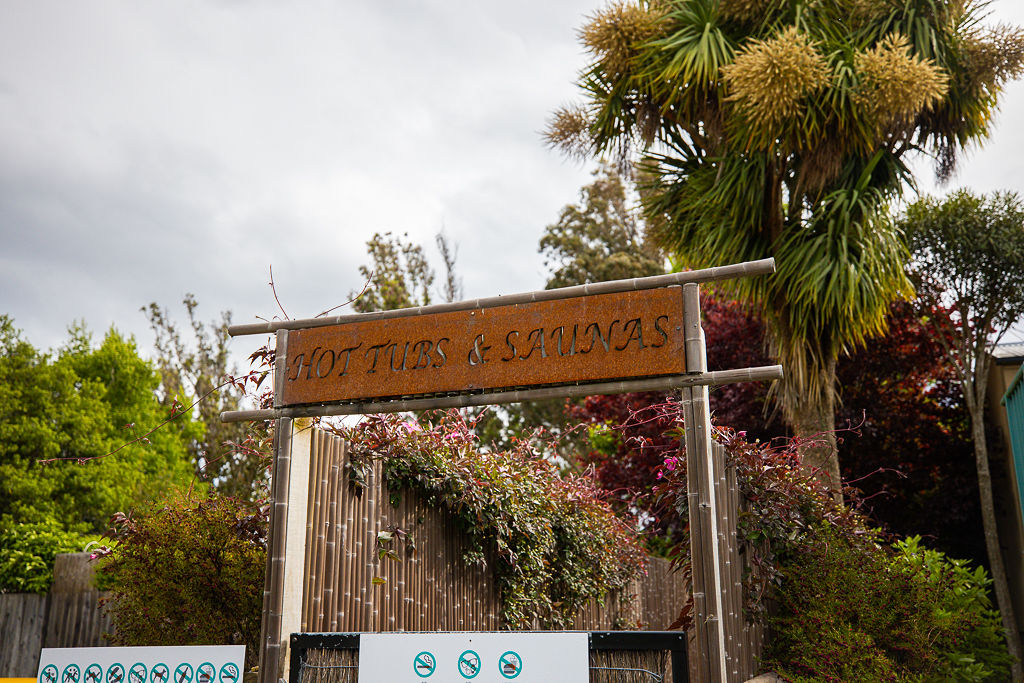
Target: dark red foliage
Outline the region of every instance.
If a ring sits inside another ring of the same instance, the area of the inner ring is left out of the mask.
[[[929,545],[953,556],[984,563],[985,555],[977,493],[977,480],[968,419],[960,389],[943,357],[942,345],[931,330],[920,324],[909,303],[899,302],[892,306],[888,333],[841,362],[837,371],[842,399],[836,422],[837,428],[850,427],[849,433],[840,432],[840,459],[844,480],[862,490],[866,512],[899,535],[919,534],[928,539]]]
[[[644,392],[604,396],[589,396],[580,405],[570,405],[568,411],[572,419],[591,425],[591,441],[593,448],[581,457],[582,464],[593,469],[598,485],[610,494],[610,501],[616,504],[620,511],[635,516],[650,517],[648,530],[658,535],[668,535],[676,542],[681,529],[678,515],[673,507],[657,505],[652,495],[657,473],[668,456],[679,452],[679,442],[674,432],[676,414],[662,409],[668,398],[664,392]]]
[[[676,511],[658,503],[652,494],[656,473],[668,456],[679,452],[679,440],[672,435],[675,414],[664,409],[665,404],[676,399],[678,392],[645,392],[605,396],[590,396],[579,405],[569,405],[569,416],[574,420],[596,427],[613,426],[605,435],[595,434],[590,441],[596,446],[580,458],[584,465],[593,467],[598,483],[608,491],[624,510],[644,517],[649,523],[648,530],[677,541],[682,526]],[[714,370],[759,366],[772,364],[764,350],[764,324],[758,316],[740,303],[705,293],[702,300],[709,369]],[[767,387],[761,383],[744,383],[717,387],[710,393],[714,424],[746,430],[748,438],[767,440],[784,432],[779,420],[766,421]]]
[[[861,491],[867,511],[876,522],[901,535],[918,534],[927,537],[931,546],[964,559],[983,560],[976,484],[967,417],[959,390],[942,360],[940,342],[915,319],[909,303],[893,304],[888,334],[840,362],[838,372],[842,402],[836,418],[844,480]],[[671,396],[663,392],[590,397],[570,410],[571,418],[592,425],[621,425],[620,429],[590,440],[597,446],[580,459],[594,470],[596,479],[625,509],[654,519],[651,529],[671,535],[681,526],[675,512],[659,508],[651,494],[656,472],[666,455],[678,450],[678,442],[666,434],[670,431],[664,412],[651,409]],[[716,370],[772,364],[766,352],[764,323],[758,315],[741,304],[712,294],[702,299],[709,369]],[[768,441],[785,434],[785,426],[770,410],[766,383],[744,383],[713,388],[710,396],[714,424],[747,431],[747,438]]]
[[[708,352],[708,370],[722,370],[770,365],[775,363],[767,354],[764,322],[758,314],[739,302],[718,295],[706,294],[702,297],[702,314]],[[710,393],[713,421],[716,425],[733,427],[747,432],[748,438],[766,441],[786,434],[786,429],[768,401],[768,384],[763,382],[745,382],[713,387]]]

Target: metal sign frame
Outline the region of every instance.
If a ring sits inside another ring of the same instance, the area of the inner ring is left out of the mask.
[[[588,635],[589,651],[666,651],[670,653],[670,668],[674,683],[689,683],[689,666],[687,648],[687,634],[679,631],[590,631]],[[360,633],[295,633],[290,636],[289,683],[303,683],[302,672],[306,667],[309,650],[359,650]]]
[[[293,427],[294,418],[469,407],[560,397],[572,397],[681,388],[687,462],[696,635],[701,657],[697,668],[700,681],[724,681],[728,680],[723,613],[723,592],[716,511],[708,386],[739,382],[781,379],[781,365],[711,372],[707,371],[705,341],[700,322],[699,283],[774,273],[774,258],[693,271],[398,310],[298,320],[284,320],[228,327],[230,336],[276,333],[275,407],[271,409],[224,412],[221,421],[277,420],[271,488],[272,506],[265,585],[259,683],[275,683],[283,667],[287,646],[283,634],[299,630],[293,607],[301,602],[305,534],[299,531],[305,520],[308,458],[291,456],[296,442],[298,453],[308,452],[309,424]],[[314,405],[281,405],[288,364],[287,352],[289,332],[354,323],[488,309],[603,294],[629,292],[682,286],[685,373],[649,378],[560,384],[549,386],[491,390],[473,388],[436,395],[327,401]]]

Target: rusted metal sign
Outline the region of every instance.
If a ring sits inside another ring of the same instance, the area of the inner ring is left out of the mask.
[[[516,388],[681,374],[685,371],[681,288],[668,288],[590,296],[471,310],[365,321],[289,331],[285,356],[285,372],[277,406],[285,406]]]

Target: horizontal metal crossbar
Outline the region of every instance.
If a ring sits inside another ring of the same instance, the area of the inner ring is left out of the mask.
[[[757,367],[634,380],[569,385],[518,390],[415,398],[402,398],[381,401],[288,407],[273,409],[230,411],[221,413],[221,422],[259,421],[282,418],[317,417],[470,407],[563,397],[580,397],[644,391],[659,391],[691,386],[713,386],[750,381],[763,381],[781,379],[783,375],[782,365]]]
[[[228,333],[232,336],[273,333],[279,330],[293,330],[336,325],[351,322],[377,320],[497,307],[525,303],[556,300],[583,296],[650,289],[693,283],[707,282],[774,273],[775,263],[773,258],[705,269],[638,278],[610,281],[546,290],[431,305],[419,307],[306,319],[282,320],[228,326]]]

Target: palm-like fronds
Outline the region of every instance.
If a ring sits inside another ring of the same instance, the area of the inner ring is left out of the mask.
[[[735,283],[736,292],[763,305],[774,330],[774,343],[789,373],[781,394],[784,405],[831,400],[835,356],[882,332],[888,302],[910,292],[902,267],[906,257],[901,237],[888,218],[889,203],[912,181],[902,157],[916,149],[936,154],[941,171],[950,169],[957,150],[985,135],[1003,85],[1024,66],[1024,36],[1014,28],[982,29],[977,22],[984,3],[973,0],[651,0],[617,5],[596,16],[582,34],[596,59],[579,78],[587,103],[574,128],[592,153],[640,157],[644,204],[656,238],[683,263],[696,267],[775,256],[778,272],[774,278]]]

